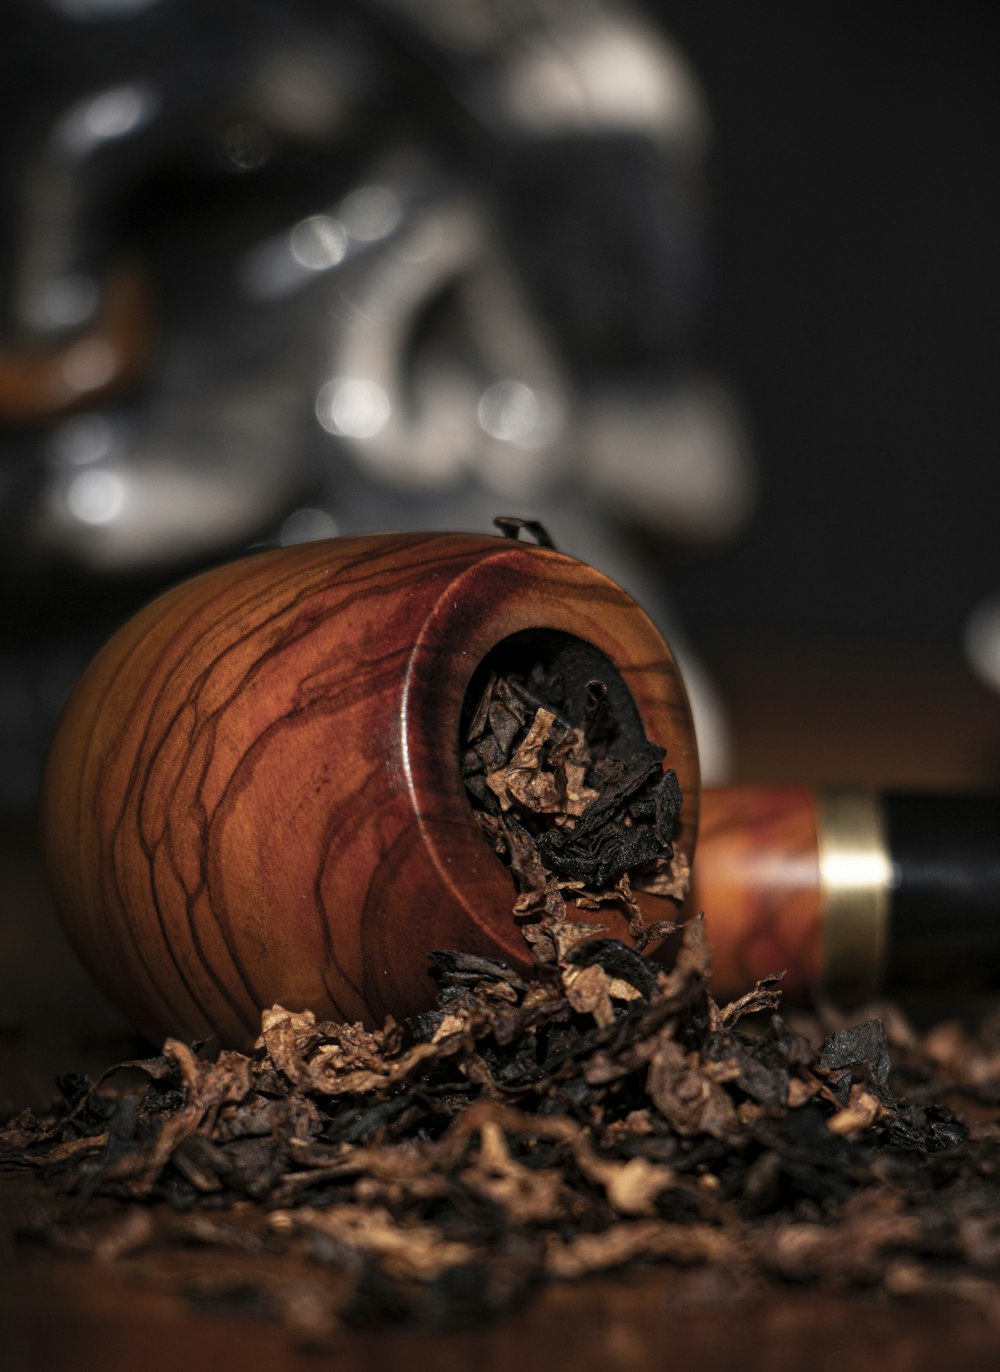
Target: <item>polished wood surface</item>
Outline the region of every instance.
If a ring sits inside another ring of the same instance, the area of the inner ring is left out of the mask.
[[[338,540],[263,553],[206,573],[165,594],[128,623],[95,660],[72,697],[49,755],[42,810],[46,858],[58,907],[81,956],[105,991],[148,1037],[214,1035],[238,1045],[256,1036],[260,1009],[276,1002],[334,1017],[372,1022],[426,1008],[434,998],[427,953],[455,946],[524,964],[524,946],[511,915],[511,876],[484,842],[465,796],[458,764],[459,720],[469,680],[496,644],[528,628],[559,631],[592,643],[616,664],[649,737],[663,743],[686,795],[677,844],[690,854],[697,820],[697,758],[686,695],[669,650],[640,607],[600,573],[558,553],[507,539],[463,535],[407,535]]]
[[[822,950],[822,913],[815,793],[807,787],[737,787],[703,789],[697,854],[685,913],[705,913],[708,938],[712,949],[714,994],[721,999],[738,996],[757,980],[779,970],[784,971],[783,990],[790,998],[801,998],[819,987]]]

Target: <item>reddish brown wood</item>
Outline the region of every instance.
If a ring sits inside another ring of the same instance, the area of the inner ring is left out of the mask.
[[[690,853],[697,824],[697,758],[686,695],[670,651],[640,608],[605,576],[561,554],[504,539],[461,535],[407,535],[338,540],[259,554],[195,578],[155,601],[125,626],[94,661],[70,702],[51,751],[43,790],[43,838],[56,901],[79,952],[105,990],[147,1035],[217,1033],[224,1042],[243,1043],[256,1034],[260,1008],[276,1002],[330,1016],[375,1021],[425,1008],[434,995],[426,953],[455,946],[523,962],[522,942],[511,917],[513,889],[509,874],[483,841],[465,797],[458,766],[459,716],[474,668],[499,641],[528,628],[549,628],[582,637],[610,657],[630,690],[649,737],[665,743],[686,795],[678,846]]]
[[[779,970],[786,973],[782,985],[791,997],[814,991],[819,985],[822,947],[822,913],[815,794],[804,787],[738,787],[703,790],[697,855],[685,914],[704,912],[707,936],[712,948],[713,992],[720,998],[741,995],[758,979]]]

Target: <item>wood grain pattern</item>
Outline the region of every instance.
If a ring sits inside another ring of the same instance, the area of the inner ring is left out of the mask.
[[[713,992],[720,1000],[745,993],[757,979],[778,971],[786,972],[781,986],[792,999],[816,990],[820,982],[822,943],[822,907],[815,794],[804,787],[738,787],[706,788],[702,793],[698,849],[685,914],[704,912],[707,937],[712,949]]]
[[[435,948],[460,947],[524,963],[521,940],[511,920],[512,884],[508,872],[483,841],[467,803],[458,768],[459,716],[472,671],[499,641],[527,629],[548,628],[581,637],[612,658],[632,695],[649,736],[665,744],[686,796],[678,845],[692,851],[697,822],[697,757],[686,694],[669,650],[640,607],[601,574],[561,554],[500,538],[460,535],[402,535],[330,541],[259,554],[192,579],[151,604],[122,629],[92,664],[69,703],[50,754],[43,791],[42,836],[57,905],[80,955],[104,989],[149,1037],[216,1035],[238,1045],[255,1036],[260,1008],[276,1001],[327,1016],[373,1022],[425,1008],[434,996],[426,955]]]

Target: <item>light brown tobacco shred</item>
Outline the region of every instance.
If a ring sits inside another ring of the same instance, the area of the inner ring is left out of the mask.
[[[669,841],[679,796],[655,749],[620,760],[494,675],[469,725],[465,767],[487,840],[508,861],[519,889],[514,909],[536,961],[533,977],[462,951],[431,954],[440,987],[437,1008],[377,1032],[277,1006],[265,1010],[255,1050],[207,1058],[171,1039],[157,1058],[122,1065],[145,1074],[146,1087],[116,1090],[113,1070],[97,1083],[65,1078],[66,1107],[41,1120],[23,1112],[0,1130],[0,1166],[33,1169],[40,1184],[66,1200],[66,1217],[44,1231],[52,1243],[159,1281],[175,1280],[195,1301],[269,1312],[306,1342],[324,1342],[344,1323],[405,1319],[448,1324],[499,1314],[549,1282],[651,1262],[726,1274],[719,1292],[793,1281],[827,1289],[866,1289],[901,1298],[936,1294],[991,1305],[1000,1297],[1000,1028],[987,1022],[977,1038],[953,1024],[920,1039],[896,1009],[858,1025],[836,1023],[819,1049],[780,1016],[777,976],[722,1008],[710,996],[708,951],[700,919],[686,924],[672,963],[655,962],[643,951],[673,929],[669,921],[645,930],[630,892],[639,883],[681,886],[685,865]],[[565,899],[620,909],[633,937],[632,945],[571,919]],[[945,1095],[976,1110],[968,1124],[936,1100]],[[184,1272],[169,1279],[162,1257],[184,1247]],[[197,1254],[240,1254],[240,1267],[200,1262]]]
[[[440,1008],[376,1033],[276,1007],[266,1012],[254,1054],[225,1053],[208,1062],[174,1041],[145,1065],[149,1086],[116,1094],[108,1082],[89,1089],[59,1118],[16,1117],[0,1134],[3,1164],[30,1169],[77,1208],[47,1234],[60,1247],[157,1275],[155,1256],[180,1246],[247,1254],[238,1298],[283,1319],[304,1339],[327,1338],[341,1323],[393,1318],[449,1323],[501,1312],[545,1283],[648,1261],[723,1268],[738,1290],[738,1277],[879,1290],[893,1296],[935,1293],[980,1302],[997,1300],[1000,1133],[994,1116],[967,1129],[948,1108],[897,1098],[885,1084],[886,1042],[879,1021],[840,1030],[816,1052],[774,1012],[778,992],[767,983],[723,1009],[711,1000],[701,923],[688,924],[676,965],[666,969],[615,939],[579,942],[555,932],[545,979],[525,980],[499,963],[455,953],[439,955]],[[905,1037],[906,1077],[922,1096],[954,1086],[995,1050],[939,1028],[922,1043],[895,1013],[894,1030]],[[202,1271],[193,1284],[200,1302],[227,1303],[232,1279]],[[979,1103],[998,1086],[977,1066],[973,1090]],[[98,1219],[77,1213],[81,1195],[103,1199]],[[739,1027],[746,1014],[766,1019],[755,1034]]]

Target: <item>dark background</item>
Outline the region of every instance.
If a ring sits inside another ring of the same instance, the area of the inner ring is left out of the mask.
[[[660,4],[654,10],[691,59],[705,86],[714,120],[711,184],[716,280],[705,351],[733,384],[749,419],[761,484],[757,516],[725,552],[672,572],[674,588],[693,636],[741,631],[958,645],[963,622],[977,601],[1000,588],[995,467],[1000,433],[998,386],[1000,97],[996,7],[988,4],[742,4],[735,0]]]
[[[790,742],[773,766],[737,750],[735,774],[777,774],[800,754],[794,730],[815,729],[815,694],[828,683],[831,654],[851,655],[863,644],[901,653],[892,665],[891,693],[906,693],[915,732],[942,688],[930,674],[933,661],[972,681],[960,655],[963,626],[977,604],[1000,590],[994,468],[1000,435],[998,393],[1000,68],[995,5],[963,0],[948,4],[754,3],[738,0],[636,0],[680,46],[705,90],[714,128],[706,177],[712,282],[707,312],[687,343],[694,365],[719,371],[737,399],[749,432],[760,491],[755,515],[724,547],[669,551],[638,531],[635,542],[679,609],[679,621],[708,666],[739,741],[743,724]],[[122,583],[51,571],[47,597],[9,585],[0,621],[0,738],[15,808],[27,806],[58,707],[86,661],[113,627],[182,568]],[[211,19],[229,8],[207,3],[199,21],[212,39],[193,45],[207,72],[226,66],[228,30]],[[30,114],[32,77],[25,61],[2,89],[15,108],[7,136],[13,138]],[[821,770],[840,776],[843,739],[864,712],[860,700],[848,710]],[[806,642],[820,647],[806,687],[788,670]],[[55,23],[46,0],[18,11]],[[920,712],[911,679],[917,669],[926,677]],[[913,733],[900,737],[894,757],[913,749]],[[1000,777],[1000,750],[987,772]],[[7,60],[19,35],[11,24]],[[625,206],[643,203],[641,185]]]

